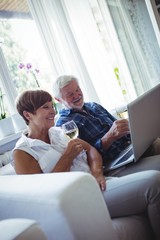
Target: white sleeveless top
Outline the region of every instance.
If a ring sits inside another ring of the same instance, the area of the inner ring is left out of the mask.
[[[35,158],[38,162],[43,173],[50,173],[53,169],[65,150],[67,146],[69,139],[63,132],[60,127],[51,127],[49,130],[50,145],[40,140],[28,138],[26,135],[27,135],[28,131],[26,130],[23,132],[21,137],[17,142],[15,147],[13,151],[16,149],[22,150],[26,152]],[[87,160],[87,155],[85,151],[83,150],[73,161],[73,163],[70,169],[70,171],[81,171],[91,173]],[[13,167],[14,165],[13,153],[12,155]]]

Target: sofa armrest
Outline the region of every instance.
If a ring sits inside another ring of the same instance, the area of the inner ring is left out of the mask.
[[[8,219],[0,221],[0,227],[1,239],[12,240],[36,240],[34,239],[43,240],[47,240],[47,239],[43,232],[36,222],[32,220],[28,219]]]
[[[37,221],[46,235],[48,240],[51,239],[61,240],[62,239],[69,240],[82,239],[103,240],[107,238],[107,240],[116,240],[117,238],[116,234],[113,228],[109,213],[98,185],[95,179],[90,174],[79,172],[74,172],[70,173],[57,173],[45,174],[23,175],[16,175],[0,176],[0,219],[13,218],[27,218]]]

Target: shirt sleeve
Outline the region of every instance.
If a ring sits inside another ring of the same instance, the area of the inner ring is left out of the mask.
[[[103,148],[101,139],[98,139],[94,145],[95,149],[96,148],[102,155],[104,151]]]

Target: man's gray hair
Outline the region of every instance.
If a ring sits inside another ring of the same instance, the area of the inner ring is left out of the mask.
[[[59,99],[61,98],[61,94],[60,89],[64,87],[69,84],[72,80],[75,80],[78,84],[78,80],[75,76],[71,75],[62,75],[58,77],[57,78],[56,80],[53,84],[53,90],[52,88],[53,92],[53,96],[56,98],[60,98]]]

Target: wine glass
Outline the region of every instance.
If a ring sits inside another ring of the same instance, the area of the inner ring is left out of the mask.
[[[78,137],[79,133],[78,127],[74,121],[72,120],[70,121],[69,121],[63,124],[62,127],[63,132],[71,139],[74,139]],[[83,157],[85,160],[86,158],[86,152],[88,151],[83,149],[80,154],[82,158]]]
[[[62,127],[63,132],[70,138],[73,139],[77,138],[77,137],[79,133],[78,128],[76,124],[72,119],[71,121],[69,121],[63,124]]]

